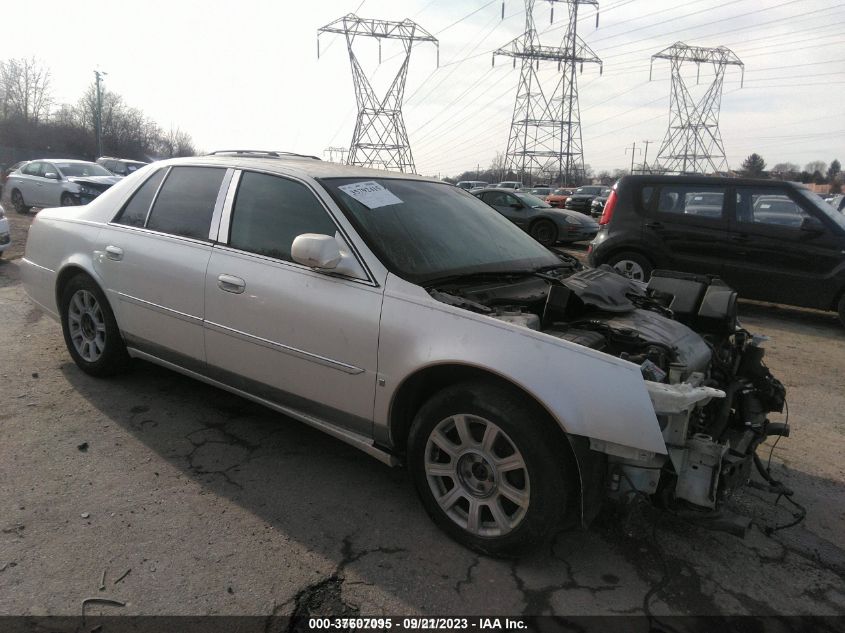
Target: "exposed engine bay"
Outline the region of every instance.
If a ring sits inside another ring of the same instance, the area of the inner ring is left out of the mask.
[[[784,411],[785,389],[763,363],[765,337],[757,337],[742,328],[737,318],[737,293],[716,277],[656,270],[647,284],[627,279],[611,268],[583,269],[577,261],[565,262],[561,268],[524,274],[474,275],[437,284],[428,291],[437,300],[546,334],[635,363],[641,369],[669,455],[643,455],[591,439],[591,449],[607,455],[606,488],[610,496],[620,499],[643,492],[662,505],[682,510],[715,511],[731,492],[749,481],[753,464],[763,473],[756,449],[769,435],[789,436],[789,425],[768,421],[767,413]],[[597,390],[613,386],[597,385]]]

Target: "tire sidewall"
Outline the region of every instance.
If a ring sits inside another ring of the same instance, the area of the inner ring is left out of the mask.
[[[85,372],[93,376],[102,377],[114,375],[123,371],[128,367],[129,359],[125,345],[114,315],[104,294],[98,285],[88,276],[84,274],[78,274],[69,280],[63,287],[60,298],[60,315],[63,334],[67,349],[77,366]],[[102,311],[106,327],[104,351],[96,361],[90,362],[81,357],[72,342],[68,322],[68,313],[70,301],[75,293],[80,290],[85,290],[94,295]]]
[[[553,221],[546,219],[539,219],[531,226],[530,233],[531,235],[536,241],[544,246],[553,246],[558,240],[558,231],[556,226]],[[542,226],[546,226],[550,227],[552,238],[549,242],[541,242],[535,235],[535,231]]]
[[[28,209],[23,198],[22,193],[16,189],[12,191],[11,196],[12,205],[15,209],[16,212],[22,214],[27,213]],[[19,199],[20,203],[17,203]]]
[[[544,543],[556,529],[562,527],[570,492],[568,483],[571,479],[566,468],[565,440],[562,431],[555,437],[549,437],[546,415],[536,407],[528,406],[527,400],[507,391],[503,392],[482,383],[464,383],[444,390],[428,401],[417,414],[409,434],[407,458],[412,480],[426,510],[438,526],[458,542],[478,552],[499,556],[515,555]],[[452,521],[439,506],[430,488],[424,467],[426,447],[430,433],[442,420],[459,413],[478,415],[494,423],[507,434],[525,459],[530,485],[529,507],[521,523],[512,531],[502,537],[483,537],[471,534]]]

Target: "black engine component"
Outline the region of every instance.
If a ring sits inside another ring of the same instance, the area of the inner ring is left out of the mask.
[[[707,276],[671,271],[655,270],[648,285],[648,291],[652,298],[662,302],[671,309],[676,319],[694,329],[705,333],[726,335],[735,331],[737,327],[737,293],[715,276]]]

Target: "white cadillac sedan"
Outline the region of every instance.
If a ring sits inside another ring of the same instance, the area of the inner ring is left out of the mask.
[[[762,364],[763,351],[736,320],[736,294],[716,279],[656,271],[648,287],[607,269],[584,270],[577,261],[547,250],[483,202],[452,185],[413,176],[349,167],[284,153],[221,152],[214,155],[157,162],[120,181],[85,207],[42,210],[32,225],[21,269],[29,298],[61,323],[68,351],[81,370],[98,377],[126,370],[133,358],[150,361],[260,403],[345,441],[390,465],[406,464],[428,514],[453,538],[479,551],[500,554],[538,545],[563,525],[587,525],[605,498],[648,494],[679,510],[716,511],[725,495],[747,480],[757,447],[770,434],[788,434],[786,425],[770,423],[765,414],[783,407],[784,389]]]

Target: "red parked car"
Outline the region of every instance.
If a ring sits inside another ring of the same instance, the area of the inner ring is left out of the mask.
[[[546,196],[545,200],[550,206],[558,208],[564,208],[565,200],[573,193],[573,189],[565,188],[560,188],[555,190]]]

